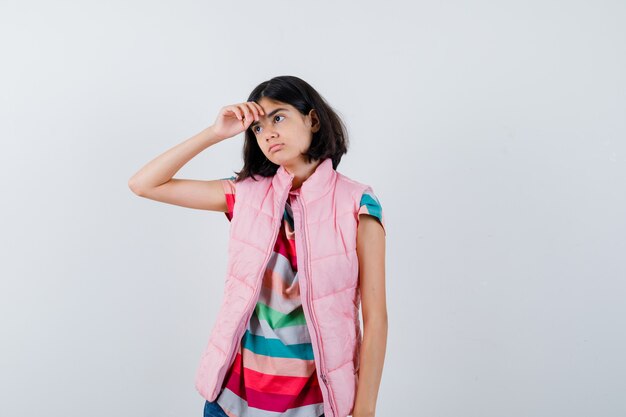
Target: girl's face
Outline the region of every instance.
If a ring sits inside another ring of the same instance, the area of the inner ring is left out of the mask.
[[[288,104],[263,97],[257,103],[263,108],[264,114],[249,127],[254,135],[261,150],[268,159],[275,164],[280,165],[294,166],[305,162],[301,154],[307,151],[311,143],[313,133],[319,130],[319,120],[316,112],[313,108],[307,116],[303,115],[294,107]]]

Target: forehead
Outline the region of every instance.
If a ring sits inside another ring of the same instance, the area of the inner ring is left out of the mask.
[[[262,97],[261,99],[257,101],[257,105],[258,104],[262,107],[264,111],[268,112],[280,107],[281,108],[286,108],[290,110],[294,107],[286,103],[267,98],[268,97]]]

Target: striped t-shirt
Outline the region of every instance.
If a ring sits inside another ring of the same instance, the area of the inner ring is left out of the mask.
[[[297,267],[293,217],[291,204],[300,189],[290,190],[286,203],[282,224],[264,275],[259,297],[240,344],[233,364],[226,374],[221,392],[216,400],[229,417],[272,417],[285,414],[290,417],[318,417],[323,415],[323,398],[317,377],[311,341],[301,303]],[[384,227],[384,220],[380,204],[370,187],[362,196],[358,213],[375,216]],[[235,177],[221,178],[228,206],[227,219],[232,221],[235,198]]]

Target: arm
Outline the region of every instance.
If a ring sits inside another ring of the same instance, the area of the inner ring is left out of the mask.
[[[136,195],[153,200],[191,208],[220,211],[225,212],[227,208],[224,194],[220,180],[204,181],[198,180],[173,178],[174,174],[191,159],[204,150],[224,139],[213,131],[215,127],[211,126],[163,153],[149,162],[130,178],[128,186]]]
[[[262,109],[256,102],[247,102],[228,106],[221,108],[214,124],[155,158],[133,175],[128,182],[128,186],[136,195],[161,202],[192,208],[227,212],[228,208],[221,180],[206,181],[172,178],[186,163],[206,148],[246,130],[254,120],[258,120],[259,114],[265,114]]]
[[[383,228],[373,216],[361,214],[357,232],[357,251],[359,262],[359,275],[364,328],[363,341],[360,352],[360,365],[358,383],[353,414],[353,417],[374,417],[376,404],[383,367],[386,348],[387,332],[387,318],[385,284],[385,236]]]

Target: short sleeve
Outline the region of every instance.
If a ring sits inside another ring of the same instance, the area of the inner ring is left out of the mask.
[[[358,219],[361,214],[367,214],[372,216],[376,218],[382,226],[386,236],[386,230],[385,221],[380,202],[376,195],[374,193],[371,187],[367,188],[362,195],[359,206],[359,210],[357,216]]]
[[[225,214],[228,220],[231,221],[233,216],[233,212],[235,200],[235,192],[236,188],[235,183],[236,176],[232,176],[230,177],[220,178],[224,191],[228,210]]]

